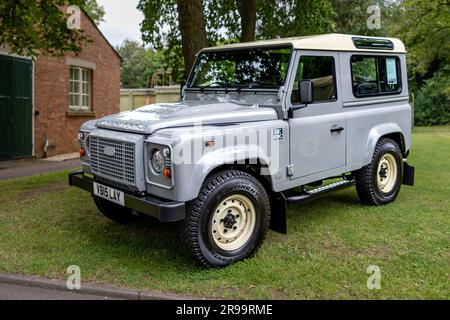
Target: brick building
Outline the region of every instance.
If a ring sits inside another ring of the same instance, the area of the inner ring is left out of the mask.
[[[92,20],[82,13],[81,26],[92,41],[84,47],[79,55],[69,54],[63,58],[46,57],[41,56],[34,60],[9,54],[7,48],[0,48],[0,159],[8,159],[49,156],[78,151],[77,137],[78,129],[82,123],[88,120],[119,112],[120,90],[120,56],[106,39]]]

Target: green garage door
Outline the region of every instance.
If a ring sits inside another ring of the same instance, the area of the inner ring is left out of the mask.
[[[32,61],[3,55],[0,55],[0,159],[11,159],[27,157],[31,156],[33,147],[32,140]]]

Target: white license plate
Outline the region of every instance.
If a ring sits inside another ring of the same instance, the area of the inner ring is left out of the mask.
[[[99,184],[95,182],[93,183],[94,195],[103,198],[112,202],[118,204],[122,206],[125,206],[125,202],[124,197],[125,196],[124,192]]]

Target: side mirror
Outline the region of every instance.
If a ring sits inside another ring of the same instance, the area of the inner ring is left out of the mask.
[[[313,103],[314,99],[313,90],[313,82],[310,80],[303,80],[298,83],[298,89],[300,97],[299,98],[300,103],[305,105]]]

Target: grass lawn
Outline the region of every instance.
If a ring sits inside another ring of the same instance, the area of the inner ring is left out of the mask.
[[[146,225],[119,226],[102,217],[86,192],[67,186],[67,171],[11,181],[0,182],[0,272],[65,279],[67,266],[76,265],[81,267],[83,281],[207,297],[247,299],[335,299],[450,298],[450,127],[417,128],[414,134],[413,148],[409,162],[416,167],[416,186],[412,188],[404,186],[396,203],[383,207],[370,207],[361,205],[353,188],[336,193],[312,203],[289,207],[288,217],[289,235],[270,232],[264,245],[256,257],[222,270],[205,270],[196,266],[180,247],[176,226],[158,223]],[[382,275],[381,290],[368,290],[366,284],[368,276],[366,270],[369,265],[379,265]]]

